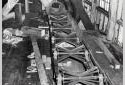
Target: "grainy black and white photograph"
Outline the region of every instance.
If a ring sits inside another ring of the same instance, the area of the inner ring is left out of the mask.
[[[123,0],[2,0],[2,85],[123,85]]]

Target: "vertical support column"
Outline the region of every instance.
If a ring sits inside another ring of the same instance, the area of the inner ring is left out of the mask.
[[[91,22],[95,25],[96,12],[96,0],[92,0],[92,5],[91,18]]]
[[[117,16],[117,20],[121,19],[122,13],[123,4],[123,0],[119,0],[118,7]]]
[[[18,3],[15,7],[15,18],[17,22],[22,23],[22,8],[21,3]]]
[[[119,37],[121,39],[121,43],[123,39],[122,39],[123,38],[123,30],[122,27],[123,27],[123,25],[119,23],[118,22],[121,22],[122,23],[122,10],[123,10],[123,0],[120,0],[118,1],[118,5],[117,5],[117,22],[115,27],[115,36],[114,36],[114,40],[116,40],[116,41],[118,40],[119,43]],[[119,44],[120,44],[120,43]]]
[[[114,33],[115,31],[115,27],[117,14],[117,8],[118,0],[110,0],[110,8],[109,13],[110,11],[109,16],[109,24],[108,29],[107,40],[113,40]]]
[[[25,12],[28,13],[29,13],[29,0],[25,0]]]
[[[100,13],[101,12],[97,11],[97,8],[95,14],[96,14],[95,17],[95,30],[98,30],[99,26],[98,27],[100,18]],[[96,2],[96,7],[100,5],[100,1],[99,0],[95,0]]]

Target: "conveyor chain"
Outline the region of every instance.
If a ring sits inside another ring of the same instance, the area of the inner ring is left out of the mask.
[[[66,11],[62,10],[61,12],[58,12],[57,16],[55,12],[55,14],[49,14],[49,18],[51,26],[51,40],[53,48],[53,56],[55,64],[55,69],[56,71],[55,76],[57,76],[57,85],[78,85],[76,84],[83,85],[103,85],[103,75],[99,73],[99,71],[98,67],[93,64],[90,58],[89,52],[88,51],[84,45],[80,43],[79,37],[77,33],[74,29],[75,28],[71,21],[70,20],[68,13]],[[82,63],[84,70],[75,71],[69,70],[72,62],[74,62],[73,61]],[[60,5],[64,5],[59,2],[54,2]],[[50,11],[52,9],[51,7]],[[59,25],[60,24],[62,25]]]

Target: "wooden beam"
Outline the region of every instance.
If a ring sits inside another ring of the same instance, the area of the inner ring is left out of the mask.
[[[107,11],[99,6],[97,6],[96,9],[100,12],[107,16],[108,18],[109,14],[108,11]]]
[[[111,83],[113,84],[111,85],[124,85],[122,83],[123,79],[122,81],[123,70],[123,66],[122,65],[120,69],[112,69],[114,68],[110,67],[112,64],[112,67],[115,63],[116,66],[115,62],[113,63],[108,60],[106,55],[104,54],[107,54],[105,50],[105,53],[102,49],[103,47],[102,45],[100,49],[100,41],[99,43],[98,38],[92,35],[91,34],[84,31],[82,38],[84,40],[87,47],[89,49],[92,56],[92,58],[95,62],[96,65],[100,68],[101,72],[105,74],[106,77],[107,75],[107,80]],[[103,53],[98,53],[99,51]],[[111,59],[110,59],[111,61],[113,60]]]
[[[120,20],[122,15],[123,5],[123,0],[119,0],[118,5],[117,16],[117,20]]]
[[[95,26],[96,16],[96,11],[97,13],[96,9],[96,5],[98,5],[93,1],[95,0],[92,0],[92,4],[91,15],[91,21]]]
[[[104,52],[104,53],[109,60],[111,64],[120,65],[121,65],[115,58],[113,54],[112,56],[112,54],[101,40],[102,39],[96,38],[93,37],[95,42],[97,43]]]
[[[90,19],[85,10],[83,7],[82,2],[81,0],[70,0],[70,1],[72,5],[73,10],[74,8],[73,13],[73,15],[75,19],[75,20],[79,22],[80,19],[83,23],[85,25],[83,26],[87,29],[85,30],[94,30],[94,28],[93,24],[92,24]]]
[[[116,19],[117,15],[117,8],[118,0],[110,0],[110,4],[109,17],[109,26],[108,30],[109,28],[107,36],[107,40],[113,40],[115,29],[116,20],[118,19]]]
[[[17,22],[22,24],[23,23],[22,16],[22,4],[21,3],[17,3],[19,4],[15,5],[15,10],[14,8],[15,12],[15,18]]]
[[[37,67],[40,80],[41,85],[49,85],[48,82],[48,81],[45,69],[43,64],[43,60],[42,60],[40,52],[38,46],[37,41],[35,37],[31,36],[31,38],[33,49],[35,53],[35,59]]]
[[[122,64],[123,64],[123,49],[121,47],[114,43],[113,42],[110,46],[110,48],[114,55],[117,60]]]

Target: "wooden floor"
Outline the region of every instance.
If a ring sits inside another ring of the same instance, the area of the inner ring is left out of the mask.
[[[27,59],[27,55],[29,55],[32,51],[31,46],[32,48],[31,42],[21,42],[23,43],[19,43],[18,46],[19,47],[11,47],[9,53],[6,55],[2,56],[2,85],[28,85],[24,83],[26,81],[25,77],[26,79],[26,73],[25,75],[27,65],[28,65],[29,60]]]
[[[114,85],[123,85],[123,79],[122,81],[123,77],[123,69],[121,65],[121,68],[116,70],[116,69],[111,68],[110,65],[113,65],[115,63],[111,62],[110,62],[109,58],[106,57],[104,53],[102,49],[99,47],[99,43],[97,40],[95,43],[95,39],[98,37],[96,37],[90,33],[91,34],[87,33],[83,33],[83,40],[86,41],[87,44],[89,49],[92,51],[92,54],[95,59],[103,71],[108,75],[111,80],[113,84]],[[99,52],[103,52],[103,53],[97,53],[97,50]]]

